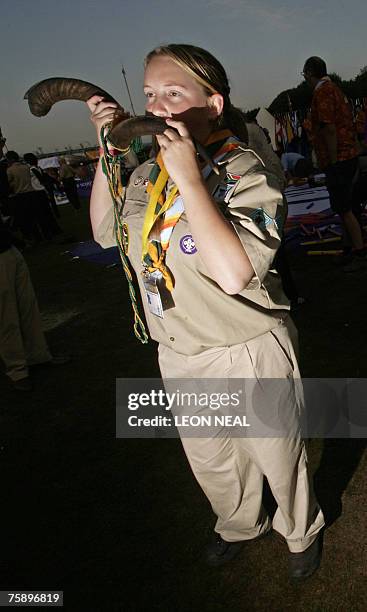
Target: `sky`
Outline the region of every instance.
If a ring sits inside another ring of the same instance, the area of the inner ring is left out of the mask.
[[[154,47],[163,43],[191,43],[208,49],[222,62],[230,79],[232,103],[246,110],[269,105],[278,93],[299,84],[305,59],[314,54],[324,58],[330,72],[337,72],[345,79],[353,78],[367,63],[366,40],[367,4],[364,0],[248,0],[34,0],[0,0],[0,126],[7,139],[7,147],[21,154],[42,149],[43,153],[70,147],[87,146],[96,142],[96,135],[85,104],[73,100],[56,103],[45,118],[37,118],[32,115],[23,97],[28,88],[40,80],[55,76],[80,78],[96,84],[108,91],[130,111],[130,105],[121,72],[122,62],[125,68],[136,112],[141,115],[144,111],[144,98],[142,90],[144,57]]]

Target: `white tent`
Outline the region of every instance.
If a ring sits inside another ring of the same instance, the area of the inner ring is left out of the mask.
[[[43,169],[50,168],[59,168],[60,164],[57,156],[52,156],[54,157],[51,157],[39,159],[38,163],[39,167]]]
[[[268,130],[271,140],[272,146],[275,150],[277,148],[275,134],[275,119],[273,115],[264,108],[261,108],[258,112],[256,119],[259,125],[264,128]]]

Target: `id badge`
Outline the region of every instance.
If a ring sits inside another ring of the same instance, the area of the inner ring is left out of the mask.
[[[149,310],[153,315],[163,318],[163,308],[162,301],[158,286],[158,282],[161,280],[162,276],[161,272],[157,271],[152,273],[146,272],[142,272],[144,286]]]

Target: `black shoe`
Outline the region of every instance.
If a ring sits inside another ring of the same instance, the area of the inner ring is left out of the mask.
[[[245,540],[232,542],[228,542],[222,539],[222,538],[219,534],[215,534],[212,541],[211,541],[206,550],[206,556],[205,554],[206,563],[210,566],[218,566],[226,563],[233,559],[240,551],[244,544]]]
[[[300,553],[289,553],[289,574],[292,579],[304,579],[309,577],[319,568],[322,554],[322,539],[320,535],[306,550]]]

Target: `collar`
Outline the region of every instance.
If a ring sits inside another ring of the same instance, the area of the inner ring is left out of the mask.
[[[317,90],[324,84],[331,81],[330,77],[326,76],[321,79],[320,79],[316,85],[314,90],[316,91]]]

